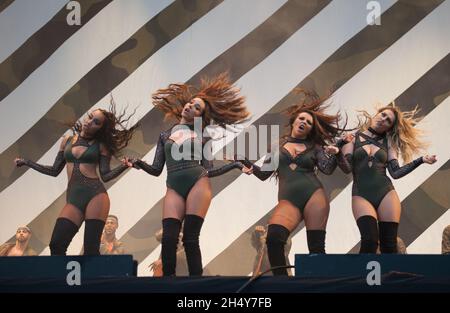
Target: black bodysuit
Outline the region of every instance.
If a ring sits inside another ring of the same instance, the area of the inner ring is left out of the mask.
[[[424,162],[421,157],[402,167],[399,166],[397,159],[388,161],[388,148],[386,136],[377,136],[373,138],[358,131],[355,135],[355,141],[353,153],[345,156],[344,162],[339,162],[339,165],[345,173],[353,172],[353,177],[352,196],[359,196],[369,201],[376,210],[388,192],[394,189],[392,182],[386,174],[386,168],[388,169],[391,176],[395,179],[401,178],[412,171]],[[375,145],[380,148],[373,156],[369,156],[363,146],[369,144]],[[361,142],[361,136],[365,140]]]
[[[279,160],[279,164],[277,169],[279,182],[278,200],[287,200],[297,207],[303,215],[305,207],[307,203],[316,190],[323,187],[314,170],[317,168],[326,175],[330,175],[335,169],[337,165],[337,161],[335,155],[327,156],[322,148],[312,142],[304,141],[294,138],[288,137],[287,142],[305,143],[306,149],[295,157],[284,147],[284,144],[280,146]],[[265,180],[271,176],[275,170],[267,171],[262,171],[261,167],[255,165],[246,159],[243,164],[249,167],[253,166],[253,172],[260,180]],[[269,155],[264,162],[266,164],[270,163],[273,156]]]
[[[69,179],[66,195],[66,201],[79,209],[84,214],[89,203],[95,196],[101,193],[106,193],[106,189],[98,178],[93,178],[85,176],[80,169],[80,164],[86,163],[93,164],[98,163],[100,175],[103,181],[106,182],[118,176],[127,169],[126,165],[120,165],[111,171],[110,166],[110,157],[100,154],[100,143],[97,141],[91,144],[85,139],[78,134],[75,140],[70,136],[66,142],[64,150],[60,150],[54,162],[53,166],[44,166],[29,160],[24,161],[26,165],[44,174],[57,177],[63,169],[66,163],[73,163],[72,175]],[[77,146],[82,146],[88,148],[77,158],[73,155],[72,148]]]
[[[187,139],[179,145],[170,138],[171,134],[183,127],[187,127],[193,132],[193,125],[183,124],[178,124],[168,130],[161,133],[158,141],[153,164],[149,164],[141,160],[136,160],[136,165],[148,173],[155,176],[159,176],[163,169],[165,162],[167,166],[168,173],[166,183],[167,187],[173,189],[186,200],[191,189],[199,179],[206,176],[213,177],[221,175],[235,168],[243,169],[242,163],[238,162],[232,162],[221,167],[214,169],[212,161],[206,159],[203,154],[203,146],[204,142],[200,141],[199,137]],[[182,153],[185,147],[189,148],[187,159],[177,159],[173,153],[178,151]]]

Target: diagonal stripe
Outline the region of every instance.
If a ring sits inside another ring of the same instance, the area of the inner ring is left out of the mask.
[[[406,246],[410,245],[408,248],[408,253],[426,253],[432,251],[436,251],[436,242],[439,241],[439,249],[440,247],[440,242],[436,236],[434,240],[425,240],[430,238],[430,234],[436,234],[436,227],[441,223],[438,221],[447,220],[444,216],[450,206],[450,190],[447,183],[450,178],[450,160],[443,164],[438,170],[402,201],[402,214],[401,216],[398,236],[402,238]],[[350,253],[358,253],[360,246],[360,241],[350,251]],[[425,246],[420,243],[424,241],[428,243],[434,242],[435,245]],[[423,233],[431,227],[435,228],[428,234]],[[442,233],[443,228],[439,230]]]
[[[444,165],[417,189],[414,193],[407,197],[402,202],[403,209],[399,231],[399,235],[404,241],[406,245],[413,243],[418,237],[422,233],[447,211],[450,206],[450,188],[448,184],[450,177],[450,161],[447,161]],[[443,158],[444,156],[438,155],[438,158]],[[443,141],[438,144],[443,146]]]
[[[25,169],[13,170],[9,161],[17,155],[21,155],[34,160],[39,159],[58,139],[67,129],[66,122],[72,120],[76,120],[89,109],[92,105],[101,99],[138,68],[147,59],[172,39],[177,36],[193,23],[219,4],[222,0],[190,2],[186,8],[183,1],[177,0],[153,18],[140,29],[129,39],[99,63],[91,70],[57,101],[55,105],[30,129],[19,139],[0,155],[0,167],[2,171],[0,179],[0,192],[27,170]],[[174,18],[177,16],[183,16],[183,18]],[[156,38],[154,34],[158,34]]]
[[[358,9],[352,12],[356,16],[344,16],[338,17],[334,15],[335,10],[346,11],[346,2],[334,2],[324,9],[274,53],[266,59],[257,67],[242,77],[237,83],[243,87],[243,92],[247,97],[247,102],[255,120],[264,112],[265,108],[269,106],[291,90],[299,80],[322,62],[354,34],[364,27],[365,22],[348,24],[343,23],[338,19],[358,19]],[[134,256],[139,260],[144,253],[148,253],[155,247],[156,243],[151,237],[158,227],[162,200],[146,213],[139,223],[132,228],[127,235],[122,238],[130,247],[140,247]],[[337,31],[333,41],[321,42],[316,42],[320,51],[314,51],[314,57],[306,50],[299,51],[298,47],[313,46],[310,42],[311,38],[327,38],[322,32],[327,32],[326,28],[321,27],[324,19],[328,21],[327,27]],[[162,183],[158,178],[155,184],[152,177],[151,186],[152,192],[156,188],[165,188],[156,186]],[[215,188],[216,180],[212,180],[214,192],[218,192]],[[271,77],[266,77],[263,73],[273,73]],[[147,245],[143,246],[143,237],[146,237]],[[152,229],[149,230],[149,221],[152,221]],[[272,77],[284,77],[278,81]],[[217,202],[215,201],[211,208],[215,208]],[[301,69],[295,72],[291,70],[295,68]],[[143,234],[144,226],[148,231]],[[137,244],[133,245],[134,237]],[[289,76],[285,73],[290,70]],[[154,192],[150,196],[155,197]],[[160,192],[161,197],[164,192]],[[227,180],[225,175],[223,179]]]
[[[420,102],[426,106],[422,106],[422,114],[426,114],[429,112],[443,100],[442,95],[449,93],[448,74],[447,70],[449,59],[448,54],[447,56],[409,88],[395,101],[404,109],[412,109],[416,102],[410,102],[404,103],[405,99],[409,99],[420,91],[426,95],[421,98],[428,101]],[[265,225],[268,217],[267,215],[252,226],[238,238],[233,242],[231,246],[224,251],[212,262],[207,267],[211,267],[210,272],[215,273],[221,268],[223,268],[224,261],[236,255],[246,254],[243,261],[236,265],[232,264],[234,268],[226,267],[230,270],[226,274],[240,274],[251,268],[253,260],[254,252],[248,249],[248,245],[251,233],[255,225],[260,224]],[[347,184],[348,180],[335,179],[335,177],[346,177],[339,171],[330,176],[321,177],[321,180],[324,184],[326,188],[331,194],[332,198]],[[404,62],[396,68],[400,69],[403,67],[407,70],[410,60]],[[386,87],[375,88],[376,84],[368,83],[368,85],[373,87],[375,91],[384,91]],[[364,103],[364,99],[363,95],[359,95],[355,98],[360,103]],[[398,77],[398,81],[402,81],[400,72],[393,76],[393,81],[396,81],[395,77]],[[375,67],[383,69],[383,62],[377,62]],[[425,87],[435,82],[434,88],[425,89]],[[346,90],[358,90],[360,86],[354,86]],[[263,190],[258,190],[258,195],[265,194]],[[373,74],[376,77],[384,76],[381,73]],[[388,66],[386,71],[390,71]],[[370,100],[366,105],[370,105]],[[240,196],[235,198],[241,199]],[[394,56],[393,60],[397,60]],[[229,204],[232,206],[236,204]],[[298,251],[294,249],[291,251]]]
[[[143,98],[148,96],[151,90],[147,89],[153,85],[166,85],[173,79],[184,79],[188,78],[222,51],[230,46],[247,32],[255,27],[281,5],[283,1],[272,1],[266,0],[266,5],[255,10],[254,5],[256,1],[261,4],[259,0],[252,1],[229,1],[223,4],[192,26],[191,30],[180,35],[159,51],[147,62],[118,88],[114,92],[116,100],[121,98],[134,97],[136,93]],[[0,203],[7,203],[13,199],[19,198],[24,186],[33,186],[32,191],[36,196],[16,202],[15,207],[18,203],[21,208],[27,208],[21,216],[19,220],[28,221],[39,213],[55,198],[64,191],[66,178],[63,174],[55,180],[51,180],[33,171],[30,171],[14,184],[22,182],[13,188],[13,184],[0,195]],[[210,46],[214,49],[204,50],[200,57],[192,58],[188,65],[183,58],[173,60],[172,56],[187,46],[199,45],[206,40],[212,39],[208,42],[214,42],[214,37],[217,43]],[[168,61],[170,59],[172,71],[166,70],[167,78],[159,74],[156,78],[152,73],[152,68]],[[223,28],[223,24],[233,15],[236,27],[232,30]],[[48,163],[53,158],[58,148],[56,143],[54,152],[48,154]],[[47,208],[56,215],[61,206],[55,209]],[[227,38],[221,38],[221,32],[226,32]],[[136,91],[136,85],[146,86]],[[44,213],[39,216],[48,218]],[[235,14],[238,7],[239,14]],[[174,64],[175,60],[180,64]],[[115,201],[112,201],[113,209]],[[44,238],[51,234],[47,233]],[[57,201],[54,205],[61,203]],[[64,195],[59,198],[64,199]],[[49,242],[46,238],[44,242]]]
[[[389,44],[403,34],[400,32],[396,33],[395,30],[400,28],[406,31],[401,25],[407,21],[412,24],[419,20],[412,21],[411,16],[419,15],[419,19],[427,13],[420,10],[409,12],[407,20],[398,19],[398,15],[405,10],[404,4],[397,3],[392,8],[382,15],[383,22],[390,26],[390,28],[383,28],[373,33],[373,28],[369,27],[349,41],[347,45],[342,47],[335,55],[340,55],[341,63],[335,64],[335,62],[330,64],[326,62],[311,75],[309,80],[302,81],[298,86],[305,86],[309,81],[318,82],[320,77],[324,82],[320,85],[324,86],[330,86],[337,81],[345,82],[345,67],[346,65],[345,60],[350,59],[352,49],[352,45],[356,47],[364,47],[365,43],[358,41],[369,37],[372,43],[377,43],[381,46],[372,50],[380,52],[374,55],[367,56],[372,59],[384,50],[384,43]],[[251,268],[253,260],[253,251],[242,248],[248,246],[251,233],[257,224],[265,224],[271,212],[265,216],[251,227],[233,242],[233,244],[208,265],[213,273],[223,267],[223,261],[236,255],[244,253],[248,257],[243,257],[243,261],[236,265],[234,271],[232,269],[226,274],[233,274],[242,273]],[[341,172],[335,172],[331,177],[327,177],[327,180],[322,180],[327,190],[333,195],[343,188],[350,181]],[[355,67],[363,67],[365,63],[355,63]],[[437,75],[446,67],[438,68]],[[276,120],[273,116],[272,119],[266,117],[266,120]],[[424,81],[429,81],[428,76],[425,76]],[[348,57],[342,53],[347,50]],[[439,77],[435,76],[436,81],[439,81]],[[389,34],[395,34],[390,39]],[[360,34],[365,32],[369,32],[369,34]],[[448,88],[445,84],[444,88]],[[265,194],[261,192],[257,194]],[[323,86],[322,90],[326,89]]]
[[[260,26],[257,31],[251,33],[239,43],[214,60],[205,68],[189,80],[190,84],[202,75],[213,75],[218,72],[226,70],[229,64],[233,62],[233,66],[229,70],[235,76],[242,75],[275,49],[314,14],[320,10],[329,1],[319,0],[314,6],[312,2],[305,6],[300,0],[291,1],[285,5],[271,18]],[[162,86],[171,78],[169,67],[164,71],[168,76],[155,77],[152,73],[159,64],[169,62],[166,58],[170,58],[170,55],[166,56],[162,55],[163,59],[153,57],[152,64],[145,64],[148,72],[141,66],[139,75],[134,75],[120,85],[120,90],[113,90],[117,102],[139,103],[148,97],[150,86]],[[141,130],[147,138],[153,138],[152,134],[162,130],[162,119],[159,112],[151,112],[141,121],[143,126]],[[198,58],[203,58],[198,63],[208,60],[205,55],[206,51],[192,56],[188,65],[182,58],[170,60],[171,64],[180,61],[180,64],[174,64],[170,68],[183,68],[191,65],[193,71]],[[5,184],[7,185],[16,179],[16,175],[21,175],[17,172],[13,172],[8,159],[4,172],[12,176],[7,178]],[[221,41],[211,47],[219,47],[232,39],[236,29],[228,29]],[[134,149],[142,155],[149,151],[146,143],[131,143],[132,146],[140,145]],[[259,12],[278,4],[278,1],[262,6],[260,2],[258,9],[255,13],[259,17]],[[295,10],[300,12],[292,22],[292,17],[286,19],[287,13]],[[140,115],[142,110],[147,110],[150,106],[144,105],[139,108],[135,117]],[[174,72],[176,80],[180,79],[187,80]],[[136,86],[142,86],[145,79],[146,83],[144,88],[137,89]],[[245,26],[243,30],[252,23],[248,22]],[[103,98],[100,102],[107,102]],[[287,21],[290,25],[284,25]]]
[[[48,0],[44,6],[38,1],[17,0],[13,2],[2,11],[0,15],[0,38],[2,39],[2,43],[0,47],[0,62],[2,62],[21,45],[37,30],[43,26],[49,20],[68,2],[64,0]]]
[[[426,113],[436,106],[450,95],[450,74],[447,69],[450,65],[450,53],[444,59],[439,62],[436,66],[417,82],[412,86],[401,96],[396,100],[396,104],[405,109],[412,109],[416,103],[423,104],[428,104],[423,111],[424,106],[420,106],[422,110],[421,114]],[[410,224],[401,222],[401,225],[407,225],[404,227],[400,226],[400,229],[408,229],[414,233],[413,227]],[[359,244],[358,244],[350,250],[350,253],[356,253],[359,249]],[[405,242],[409,244],[408,236],[401,236],[406,238]],[[402,214],[408,214],[409,210],[404,210]],[[434,219],[430,214],[429,218]],[[407,203],[404,207],[408,207]]]
[[[148,75],[155,64],[164,64],[163,60],[152,60],[154,64],[149,66],[150,70],[140,67],[138,71],[146,73],[146,78],[137,79],[138,83],[142,81],[150,81],[150,86],[165,86],[174,81],[186,81],[193,73],[197,72],[194,77],[200,76],[198,71],[204,73],[211,65],[223,63],[224,57],[229,57],[229,51],[237,48],[242,41],[252,36],[255,30],[241,40],[202,69],[194,65],[206,65],[213,55],[215,56],[244,35],[259,24],[271,13],[282,5],[284,1],[262,0],[243,1],[235,0],[224,3],[193,26],[185,38],[187,46],[195,46],[194,42],[204,42],[206,39],[215,50],[210,49],[209,53],[196,53],[195,57],[191,58],[187,68],[184,61],[177,64],[171,64],[170,69],[164,69],[164,75],[160,75],[157,81]],[[152,207],[153,201],[152,197],[145,197],[148,192],[148,176],[140,172],[132,171],[122,177],[119,182],[115,184],[108,190],[112,205],[110,210],[120,217],[121,228],[117,233],[118,237],[136,222],[141,215],[137,207]],[[131,95],[129,91],[132,87],[133,81],[127,79],[126,83],[122,84],[124,88],[123,99],[131,96],[138,101],[139,96]],[[148,125],[145,129],[141,128],[138,132],[142,132],[142,136],[148,137],[148,132],[155,129],[157,125],[153,123]],[[229,19],[228,15],[233,15],[234,29],[223,29],[223,25]],[[140,99],[147,97],[151,92],[146,84],[145,92],[139,95]],[[165,186],[164,180],[161,184],[157,184],[153,190],[152,194],[158,194],[159,188]],[[146,145],[137,150],[133,142],[130,142],[134,153],[143,149],[147,150]],[[82,234],[74,238],[75,245],[82,242]],[[131,215],[126,208],[131,206],[136,207]],[[171,46],[184,35],[181,35],[170,43],[167,47]],[[289,7],[287,2],[275,15]],[[165,179],[165,172],[157,180]],[[212,44],[215,38],[219,38],[218,42]],[[137,116],[142,115],[138,108]],[[146,110],[152,106],[143,106]],[[141,139],[140,133],[135,138]],[[179,49],[171,49],[177,53]],[[299,1],[291,1],[292,4]],[[272,16],[267,20],[273,20]],[[217,24],[217,30],[213,26]],[[286,38],[284,33],[281,37]],[[118,93],[114,92],[115,98]],[[272,48],[274,44],[268,47]],[[256,49],[257,45],[252,47]]]
[[[229,63],[229,60],[235,59],[244,51],[251,47],[254,52],[250,55],[247,62],[241,62],[242,66],[239,68],[233,67],[232,70],[236,68],[236,72],[231,71],[231,77],[236,77],[244,73],[253,66],[258,63],[263,51],[266,55],[274,50],[278,44],[287,38],[286,33],[286,28],[272,30],[267,34],[265,33],[268,25],[276,25],[281,20],[285,19],[285,14],[299,5],[298,1],[292,1],[282,8],[267,21],[228,51],[216,59],[201,72],[210,75],[215,74],[210,72],[210,69],[216,69],[223,64]],[[116,197],[116,201],[122,203],[123,195],[132,192],[134,201],[132,202],[141,208],[150,207],[164,194],[165,182],[165,172],[159,178],[152,178],[151,183],[152,194],[149,198],[145,191],[149,189],[148,180],[142,173],[129,173],[126,178],[122,178],[120,182],[120,186],[114,186],[113,189],[121,193]],[[156,118],[150,122],[142,123],[149,126],[143,134],[151,140],[157,138],[158,127],[154,127],[156,123],[160,124]],[[309,15],[294,25],[298,27],[305,23],[310,17],[316,13],[318,9],[307,5],[308,10],[302,10]],[[139,215],[127,215],[127,219],[135,218],[128,223],[130,227],[137,222]],[[146,234],[151,237],[156,229],[149,229],[145,226],[137,229],[146,229]],[[265,35],[271,39],[271,43],[269,44],[262,40],[254,40],[257,38],[261,38]],[[137,185],[141,186],[142,190],[128,190],[131,185]],[[188,81],[190,82],[194,80],[202,74],[198,74]],[[148,221],[146,216],[140,222]],[[152,151],[146,158],[151,159]],[[319,2],[317,6],[323,6],[323,2]],[[160,223],[152,223],[154,228]],[[153,211],[154,214],[159,215],[158,211]],[[152,137],[147,133],[154,132]],[[148,255],[145,250],[143,256]],[[123,231],[128,229],[122,226]],[[293,26],[289,32],[293,32]],[[137,179],[141,183],[136,183]],[[118,205],[119,209],[122,206]],[[135,246],[130,244],[131,247]]]
[[[15,1],[13,0],[3,0],[0,4],[0,13],[4,10],[11,4]],[[1,19],[1,15],[0,17]]]
[[[339,246],[351,240],[351,236],[355,227],[351,211],[351,195],[346,193],[352,192],[350,184],[344,191],[345,196],[341,194],[331,202],[331,210],[327,230],[327,252],[334,253],[341,253],[346,250]],[[257,205],[261,202],[266,203],[265,209],[272,207],[267,205],[271,199],[266,193],[270,193],[269,184],[263,183],[264,187],[246,187],[245,179],[249,179],[245,177],[240,182],[236,181],[215,198],[214,203],[220,203],[213,206],[218,211],[226,209],[220,205],[226,201],[226,205],[240,212],[244,211],[265,210]],[[221,235],[221,240],[231,232],[233,227],[240,224],[244,220],[247,213],[240,213],[237,221],[235,217],[228,217],[229,225],[221,226],[216,215],[216,220],[212,220],[213,215],[208,215],[208,224],[204,226],[203,237],[210,238],[206,232],[209,225],[215,231],[222,228],[227,229],[226,235]],[[294,253],[302,253],[307,251],[305,230],[302,228],[299,234],[293,236],[292,249],[292,257]],[[240,201],[230,199],[231,193],[235,199],[249,198],[254,201],[256,193],[258,196],[258,200],[254,207],[248,207]],[[215,248],[220,249],[220,241],[215,240],[213,248],[206,241],[204,250],[209,253]],[[426,118],[429,121],[435,120],[438,113],[432,111]],[[447,105],[444,101],[438,108],[441,108],[441,114],[445,114]],[[410,186],[402,182],[401,187],[396,186],[396,189],[400,192],[402,186]],[[276,192],[272,191],[272,198],[276,197]],[[278,202],[274,199],[270,203],[274,205]],[[358,97],[364,104],[364,98]],[[228,275],[237,273],[226,272]],[[249,241],[247,241],[247,250],[249,247]],[[429,133],[436,133],[434,129]],[[207,254],[204,254],[204,258],[207,259]],[[322,177],[322,182],[327,181]],[[245,246],[241,246],[241,252]],[[270,187],[274,188],[273,182]],[[389,70],[389,66],[385,69]],[[215,273],[210,269],[211,273]],[[253,217],[257,214],[252,214]],[[251,230],[255,229],[252,226]],[[361,81],[362,85],[364,80]]]
[[[450,42],[440,39],[443,34],[438,35],[436,31],[441,27],[450,27],[449,13],[450,3],[445,1],[425,19],[399,41],[404,43],[415,42],[416,44],[412,46],[400,46],[396,55],[403,55],[401,60],[393,54],[394,50],[390,49],[382,55],[388,60],[379,59],[372,63],[372,80],[367,83],[365,87],[355,88],[348,88],[346,92],[355,95],[357,100],[363,95],[370,95],[374,101],[378,99],[383,103],[389,103],[394,97],[388,93],[380,96],[381,93],[395,88],[395,75],[388,73],[384,74],[377,71],[378,68],[383,65],[388,65],[392,69],[403,70],[403,79],[399,80],[406,84],[414,76],[413,73],[418,71],[420,67],[425,66],[425,62],[429,62],[439,55],[443,57],[449,53],[450,49]],[[336,252],[349,251],[358,241],[358,232],[350,211],[336,209],[335,211],[331,210],[327,231],[329,235],[327,239],[328,252],[338,251]],[[351,195],[350,186],[333,201],[332,207],[339,208],[346,208],[350,207]],[[406,187],[410,188],[419,180],[418,175],[428,167],[424,167],[415,171],[414,175],[407,176],[401,180],[402,184],[400,187]],[[436,114],[439,110],[446,110],[447,101],[443,101],[440,106],[427,115],[426,119],[431,118],[430,114]],[[434,47],[428,51],[431,54],[424,55],[418,50],[421,46],[430,44]],[[403,62],[408,60],[408,67],[399,67],[399,61]],[[351,106],[358,107],[358,103],[346,103],[346,106]],[[402,189],[396,186],[397,182],[394,182],[398,193],[401,194]],[[432,137],[430,142],[434,142],[436,137]],[[409,182],[413,177],[417,178],[417,180]],[[430,130],[430,133],[436,134],[436,132]],[[413,68],[409,64],[416,64]],[[409,51],[406,56],[404,51]],[[442,156],[446,161],[446,157],[443,154]],[[383,76],[383,80],[377,79]],[[438,165],[434,165],[430,168],[434,168]],[[438,148],[433,145],[433,149]],[[336,214],[340,211],[340,216]],[[342,238],[342,240],[337,240],[337,238]],[[425,128],[430,125],[424,125]],[[340,228],[344,227],[344,231]],[[337,233],[339,237],[335,237]],[[440,114],[445,114],[445,111]]]
[[[121,47],[125,41],[130,41],[130,36],[136,35],[136,30],[142,29],[147,22],[154,19],[158,12],[168,6],[173,1],[167,0],[156,2],[150,2],[143,0],[134,1],[134,5],[130,5],[126,0],[119,0],[113,2],[64,43],[57,51],[22,84],[12,93],[1,102],[0,111],[0,129],[5,132],[0,141],[0,150],[4,150],[38,121],[48,110],[62,113],[61,104],[55,103],[68,90],[97,65]],[[115,23],[111,27],[111,19],[120,18],[124,19],[122,23]],[[23,112],[31,103],[33,104],[33,110],[24,115]],[[139,44],[151,46],[152,45],[144,40]],[[21,123],[12,123],[11,120],[21,119]],[[86,53],[86,46],[90,46],[90,52]],[[64,75],[60,75],[64,69]]]
[[[16,50],[3,61],[0,65],[0,102],[18,87],[23,81],[58,49],[64,42],[68,38],[82,27],[101,10],[113,0],[86,0],[80,1],[81,9],[80,15],[82,23],[80,26],[76,25],[68,25],[66,19],[69,12],[65,6],[45,25],[30,37]],[[85,45],[80,43],[80,47]],[[25,21],[21,20],[22,24]]]
[[[429,227],[422,233],[420,235],[412,244],[407,247],[407,253],[412,254],[442,254],[442,237],[443,231],[450,223],[450,209],[447,208],[444,214],[443,214]],[[450,177],[448,174],[447,176],[447,182]]]
[[[445,118],[449,113],[450,96],[420,122],[419,127],[425,129],[430,135],[428,139],[432,148],[431,152],[438,154],[438,161],[432,165],[423,165],[415,170],[414,174],[408,175],[399,180],[393,180],[395,188],[401,200],[405,198],[416,188],[431,175],[450,158],[450,152],[444,145],[450,143],[447,135],[450,131],[450,127]],[[358,242],[360,238],[358,229],[351,212],[351,187],[350,185],[331,203],[331,212],[329,222],[327,228],[327,251],[331,253],[340,253],[350,251]],[[335,210],[341,211],[338,217],[336,215]]]

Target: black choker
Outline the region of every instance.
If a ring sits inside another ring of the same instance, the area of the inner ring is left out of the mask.
[[[371,127],[369,127],[368,130],[373,134],[379,137],[384,137],[385,133],[379,133],[376,131]]]
[[[304,144],[310,142],[308,141],[310,140],[306,139],[297,138],[290,136],[287,137],[287,142],[298,143]]]

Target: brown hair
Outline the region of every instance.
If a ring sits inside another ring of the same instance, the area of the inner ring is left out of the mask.
[[[292,125],[300,113],[305,112],[309,113],[313,119],[313,124],[308,137],[314,144],[325,145],[329,142],[333,142],[345,129],[347,122],[346,120],[342,129],[339,125],[341,118],[339,111],[334,115],[325,114],[325,110],[330,106],[325,104],[331,97],[332,93],[331,92],[325,97],[321,98],[315,91],[297,88],[293,91],[302,97],[298,103],[287,108],[284,112],[289,118],[288,124],[286,126],[290,129],[280,138],[283,142],[291,135],[292,129]],[[277,168],[272,175],[278,182],[279,179],[279,173]],[[277,143],[282,145],[285,143],[281,142]]]
[[[109,153],[114,156],[117,156],[118,152],[128,145],[128,143],[131,139],[134,132],[139,125],[137,123],[127,130],[126,125],[129,122],[130,118],[134,115],[135,111],[126,118],[126,108],[119,114],[117,114],[116,105],[112,96],[111,97],[109,110],[97,109],[102,112],[105,118],[103,126],[95,133],[94,138],[105,145]],[[82,125],[78,120],[73,127],[73,131],[77,133],[81,133]]]
[[[300,113],[305,112],[310,114],[313,119],[313,123],[311,131],[308,135],[308,139],[312,140],[315,144],[324,145],[328,142],[333,142],[335,137],[337,137],[344,130],[346,123],[342,129],[339,125],[341,119],[340,112],[338,112],[334,115],[325,114],[325,110],[330,106],[324,103],[331,98],[331,94],[321,99],[316,92],[302,89],[296,89],[295,91],[303,97],[296,105],[291,106],[285,111],[289,118],[289,133],[284,136],[285,137],[290,136],[292,129],[292,125]]]
[[[227,73],[223,73],[211,79],[202,78],[201,83],[199,88],[185,84],[170,84],[167,88],[156,91],[152,96],[152,101],[155,107],[165,112],[166,118],[171,117],[179,121],[181,120],[181,113],[185,104],[197,97],[202,99],[205,103],[205,109],[203,113],[203,127],[210,124],[213,121],[223,127],[227,124],[242,123],[249,115],[245,103],[245,98],[241,96],[239,88],[230,83]]]
[[[392,146],[398,153],[399,151],[404,162],[410,162],[414,156],[425,150],[428,144],[421,140],[424,133],[422,130],[415,127],[419,121],[416,115],[419,111],[417,107],[410,111],[401,111],[399,107],[393,102],[391,104],[377,108],[377,114],[385,110],[390,110],[396,117],[391,129],[387,133],[391,139]],[[365,119],[365,123],[361,123],[361,130],[367,130],[372,121],[372,116],[366,111],[362,109],[362,113]]]

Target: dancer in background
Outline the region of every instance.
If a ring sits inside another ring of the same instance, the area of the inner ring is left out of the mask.
[[[108,215],[106,220],[105,225],[101,239],[100,250],[100,254],[105,255],[110,255],[125,254],[124,244],[116,238],[116,232],[119,226],[118,216],[113,215]]]
[[[8,242],[0,246],[0,256],[34,256],[38,254],[29,246],[29,242],[31,238],[32,234],[30,229],[26,226],[19,226],[16,232],[15,239],[15,243]]]

